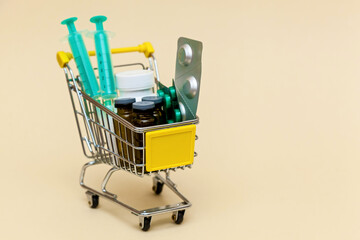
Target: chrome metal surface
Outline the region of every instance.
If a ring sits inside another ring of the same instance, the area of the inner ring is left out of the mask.
[[[93,197],[92,199],[93,193],[89,192],[91,191],[86,191],[86,194],[85,192],[88,202],[89,206],[92,206],[93,202]]]
[[[177,190],[176,186],[169,177],[170,170],[175,171],[179,169],[191,168],[191,165],[181,166],[174,168],[161,170],[153,172],[146,172],[146,166],[145,153],[146,149],[145,134],[148,132],[164,129],[195,124],[199,122],[198,116],[194,119],[176,123],[159,125],[149,127],[141,128],[136,127],[105,107],[82,91],[80,78],[75,76],[69,65],[65,65],[64,71],[80,139],[84,155],[92,160],[82,167],[79,180],[81,186],[87,190],[86,195],[88,199],[90,206],[95,207],[93,204],[93,194],[110,200],[122,206],[140,218],[140,223],[143,223],[145,217],[151,216],[168,212],[175,212],[190,207],[191,203]],[[140,177],[147,175],[154,175],[154,179],[164,184],[182,200],[178,203],[152,208],[139,210],[119,200],[117,195],[107,190],[107,185],[113,173],[122,170]],[[105,175],[101,185],[98,190],[85,184],[85,176],[87,168],[100,164],[106,164],[112,167]],[[156,81],[160,80],[156,60],[153,56],[149,59],[150,67],[154,72]],[[144,64],[126,64],[113,66],[116,67],[122,67],[138,65],[145,69]],[[162,172],[166,174],[165,178],[160,175]],[[137,143],[143,141],[143,146]],[[134,158],[139,155],[143,157]]]
[[[118,195],[104,191],[112,173],[116,170],[113,168],[109,170],[104,179],[103,183],[101,187],[102,191],[99,191],[86,185],[84,181],[85,177],[86,169],[91,166],[99,164],[95,161],[92,161],[85,164],[82,168],[80,176],[80,185],[84,188],[90,192],[86,192],[89,202],[89,195],[95,194],[101,196],[114,202],[128,209],[133,214],[140,217],[144,217],[156,215],[164,213],[177,211],[180,210],[185,209],[191,206],[191,204],[177,189],[175,185],[171,180],[168,173],[166,173],[166,178],[163,178],[160,174],[156,173],[154,177],[157,181],[159,181],[165,185],[183,201],[175,204],[161,206],[153,208],[146,209],[140,210],[136,209],[125,203],[118,200]]]
[[[106,186],[112,174],[116,171],[121,170],[115,167],[114,167],[110,169],[105,176],[101,186],[102,192],[106,194],[115,199],[117,198],[117,195],[109,192],[106,190]]]
[[[145,140],[144,142],[146,132],[194,124],[198,124],[198,118],[191,120],[176,123],[159,125],[149,127],[141,128],[136,127],[102,105],[80,90],[81,88],[79,78],[75,78],[71,68],[67,65],[64,69],[65,74],[74,111],[75,118],[84,153],[88,158],[92,158],[98,161],[112,166],[116,169],[122,169],[133,174],[141,177],[145,175],[146,169],[145,152],[146,146]],[[139,142],[145,143],[145,145],[140,145],[135,142],[135,134]],[[135,158],[135,155],[140,155],[141,157]],[[74,99],[79,99],[75,103]],[[161,170],[166,172],[166,169]]]

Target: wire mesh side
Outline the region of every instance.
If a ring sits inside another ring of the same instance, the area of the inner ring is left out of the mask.
[[[129,172],[136,175],[141,176],[150,172],[146,172],[145,155],[145,132],[191,124],[198,124],[198,119],[186,122],[161,125],[145,128],[136,128],[132,125],[102,105],[91,98],[81,91],[81,85],[79,79],[74,77],[69,66],[68,70],[64,69],[74,110],[76,120],[78,127],[84,153],[87,157],[96,159],[95,160]],[[190,165],[160,170],[155,172],[182,169],[192,166]],[[72,73],[70,78],[67,72]]]
[[[85,101],[87,106],[90,125],[95,137],[96,155],[96,159],[104,163],[120,168],[137,175],[143,175],[145,171],[144,140],[144,134],[135,133],[129,128],[121,122],[111,116],[104,110],[89,101]]]
[[[89,144],[94,147],[93,158],[101,162],[140,176],[151,173],[146,171],[145,147],[145,131],[141,132],[136,132],[127,125],[122,122],[108,114],[109,110],[103,107],[100,107],[92,101],[87,100],[83,96],[83,100],[87,117],[88,117],[90,129],[86,129],[86,118],[77,107],[75,112],[76,112],[78,116],[79,122],[86,131],[82,131],[88,140]],[[191,168],[191,165],[187,165],[169,169],[165,169],[157,171],[175,171],[179,169]],[[91,142],[90,131],[94,137],[94,143],[92,140]]]

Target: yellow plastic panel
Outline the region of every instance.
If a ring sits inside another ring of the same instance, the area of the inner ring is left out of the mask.
[[[172,168],[180,166],[188,165],[193,163],[194,155],[195,136],[196,126],[194,125],[187,125],[189,126],[184,126],[160,130],[155,131],[146,133],[146,171],[155,171],[168,168]]]
[[[56,56],[57,58],[58,63],[61,68],[64,68],[67,63],[68,65],[68,63],[73,57],[71,53],[67,53],[62,51],[58,51]]]

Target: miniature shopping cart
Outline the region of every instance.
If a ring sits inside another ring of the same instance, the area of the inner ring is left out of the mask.
[[[64,52],[57,52],[57,59],[60,66],[64,70],[80,138],[84,155],[92,160],[82,167],[80,178],[80,185],[87,190],[86,194],[90,208],[97,208],[100,196],[108,199],[124,207],[140,219],[140,228],[145,231],[149,229],[152,216],[170,212],[175,223],[180,224],[183,220],[185,209],[192,205],[179,191],[169,177],[171,171],[190,168],[196,155],[194,151],[196,123],[200,122],[198,118],[192,120],[141,128],[134,126],[90,97],[82,90],[80,77],[76,76],[69,65],[72,55]],[[106,187],[111,175],[119,169],[139,177],[148,175],[153,177],[153,190],[156,194],[160,194],[164,184],[178,196],[183,201],[178,203],[149,209],[138,210],[120,201],[117,195],[108,191]],[[101,163],[107,164],[112,167],[105,176],[100,188],[100,191],[86,185],[84,181],[86,169]],[[159,77],[155,58],[153,54],[154,51],[150,43],[145,43],[136,47],[112,49],[112,53],[135,52],[143,52],[149,61],[149,67],[154,73],[155,80],[158,81]],[[140,63],[122,65],[115,65],[114,68],[119,68],[127,66],[137,66],[147,68]],[[135,136],[143,141],[142,146],[134,145]],[[89,55],[94,57],[95,53],[90,51]],[[134,156],[141,156],[140,162]]]

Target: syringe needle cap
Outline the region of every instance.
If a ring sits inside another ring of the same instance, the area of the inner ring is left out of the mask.
[[[90,19],[91,22],[96,24],[96,29],[99,30],[103,30],[103,25],[102,23],[107,20],[107,17],[102,15],[97,15],[99,16],[95,16]]]
[[[67,19],[66,19],[61,22],[62,23],[60,24],[67,25],[68,29],[70,33],[76,32],[76,29],[74,23],[78,18],[76,17],[72,17]]]

